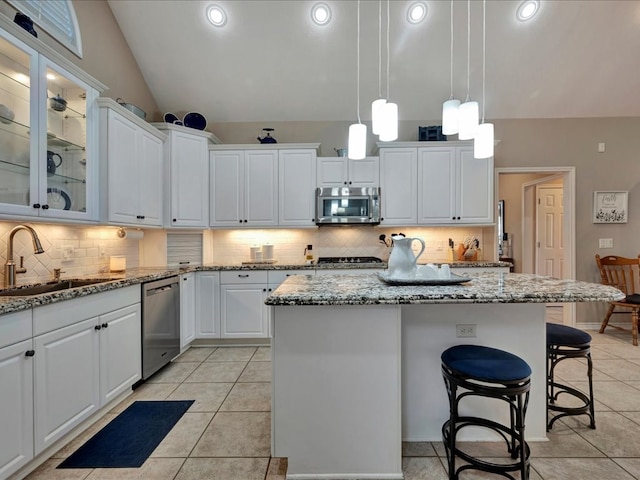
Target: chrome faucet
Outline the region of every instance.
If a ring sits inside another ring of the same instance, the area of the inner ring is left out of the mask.
[[[13,259],[13,242],[15,234],[20,230],[27,230],[31,235],[35,254],[40,254],[44,252],[44,250],[36,233],[33,228],[25,225],[18,225],[10,231],[7,247],[7,259],[4,266],[4,282],[5,288],[15,287],[16,274],[20,273],[24,273],[27,271],[23,264],[23,257],[20,257],[20,265],[17,269]]]

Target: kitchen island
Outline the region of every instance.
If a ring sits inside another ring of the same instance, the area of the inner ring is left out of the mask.
[[[389,478],[402,478],[402,441],[440,441],[441,424],[448,418],[447,398],[440,371],[440,353],[450,346],[465,343],[487,345],[515,353],[529,363],[533,371],[530,403],[526,420],[528,441],[546,440],[546,380],[545,303],[561,302],[608,301],[624,297],[619,290],[597,284],[524,274],[477,273],[470,282],[454,286],[388,286],[375,275],[291,276],[265,302],[273,308],[272,371],[272,456],[288,457],[288,478]],[[478,415],[505,422],[508,417],[505,406],[479,400],[469,404]],[[457,338],[457,325],[472,325],[476,337]],[[471,440],[495,440],[484,431],[476,429],[463,438]]]

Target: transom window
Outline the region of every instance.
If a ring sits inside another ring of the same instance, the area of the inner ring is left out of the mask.
[[[22,13],[29,16],[39,27],[80,58],[82,58],[82,47],[80,33],[76,15],[71,0],[7,0],[12,6]]]

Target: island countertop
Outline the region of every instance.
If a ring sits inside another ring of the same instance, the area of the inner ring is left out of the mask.
[[[471,281],[459,285],[437,286],[414,285],[408,286],[394,286],[386,284],[376,274],[364,275],[336,275],[322,276],[300,275],[291,276],[266,299],[265,304],[275,306],[298,305],[374,305],[454,303],[553,303],[606,301],[623,299],[624,295],[621,291],[609,286],[581,281],[557,279],[551,277],[529,274],[507,273],[479,273],[473,275]]]

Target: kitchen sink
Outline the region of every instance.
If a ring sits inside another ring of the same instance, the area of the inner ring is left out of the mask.
[[[109,282],[117,279],[107,278],[105,279],[82,279],[64,280],[57,282],[51,282],[47,283],[0,290],[0,296],[28,296],[48,293],[86,286]]]

